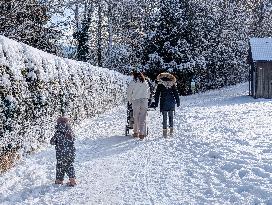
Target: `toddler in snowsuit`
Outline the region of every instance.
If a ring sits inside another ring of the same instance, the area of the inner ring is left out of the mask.
[[[55,145],[56,153],[57,164],[56,165],[56,179],[55,184],[63,184],[64,176],[66,174],[67,174],[69,178],[69,183],[68,181],[67,185],[72,186],[76,185],[75,176],[75,172],[73,164],[74,163],[75,155],[75,148],[74,144],[75,136],[73,132],[69,123],[69,119],[66,117],[59,117],[57,120],[57,124],[55,127],[55,132],[53,137],[51,138],[50,143],[51,145]]]

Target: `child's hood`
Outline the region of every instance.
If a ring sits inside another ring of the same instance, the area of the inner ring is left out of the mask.
[[[57,119],[57,123],[60,124],[68,124],[69,123],[69,119],[66,117],[60,117]]]
[[[70,128],[69,118],[65,117],[59,117],[57,120],[57,125],[55,127],[58,131],[63,132],[67,132]]]

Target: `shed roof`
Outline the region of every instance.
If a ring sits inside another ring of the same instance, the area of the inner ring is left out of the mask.
[[[253,61],[272,61],[272,38],[251,38],[250,41],[252,57]]]

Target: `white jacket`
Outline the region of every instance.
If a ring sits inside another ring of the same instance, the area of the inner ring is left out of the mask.
[[[133,100],[142,99],[149,99],[150,95],[150,88],[147,82],[148,81],[144,81],[143,83],[139,81],[132,80],[129,84],[127,90],[127,99],[129,103],[132,103]]]

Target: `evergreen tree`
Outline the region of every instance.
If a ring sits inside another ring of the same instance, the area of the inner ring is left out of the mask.
[[[190,5],[188,1],[178,0],[168,0],[164,1],[160,1],[160,7],[158,20],[152,30],[149,31],[146,36],[143,45],[143,50],[142,63],[145,71],[147,75],[154,79],[161,72],[167,71],[175,73],[178,78],[178,86],[179,90],[182,94],[186,94],[186,91],[184,91],[185,84],[188,84],[187,76],[188,72],[187,68],[189,68],[184,65],[190,62],[192,57],[190,48],[193,41],[193,36],[191,35],[193,24],[191,21]]]
[[[255,2],[257,1],[249,0],[246,5],[249,12],[251,12],[247,15],[250,16],[249,20],[251,25],[250,30],[250,34],[251,36],[260,37],[268,37],[272,35],[271,21],[272,19],[272,1],[270,0],[262,0]]]
[[[89,41],[89,31],[90,27],[91,17],[87,17],[87,19],[83,20],[82,27],[83,28],[79,29],[75,34],[74,32],[74,37],[77,41],[78,42],[77,49],[77,60],[82,61],[88,62],[89,58],[90,60],[89,49],[88,43]]]
[[[57,49],[55,45],[55,42],[59,35],[59,32],[55,30],[52,30],[46,27],[46,23],[48,22],[49,18],[47,14],[47,6],[40,4],[38,0],[17,1],[5,0],[1,0],[0,3],[1,15],[0,30],[0,34],[13,39],[20,41],[37,48],[51,53],[57,53]]]
[[[206,68],[205,72],[206,74],[201,83],[205,89],[217,88],[243,81],[246,79],[247,71],[247,67],[246,62],[248,46],[247,47],[248,30],[246,22],[247,18],[246,14],[241,2],[232,1],[232,2],[221,0],[222,1],[213,2],[207,9],[208,12],[204,18],[208,25],[204,23],[203,34],[206,44],[204,49],[203,47],[203,56],[206,60]]]

